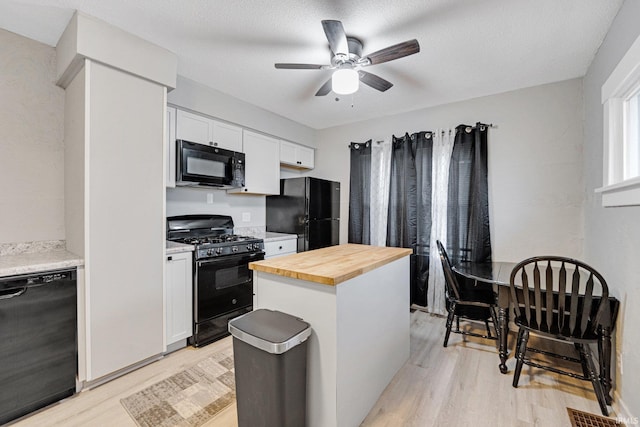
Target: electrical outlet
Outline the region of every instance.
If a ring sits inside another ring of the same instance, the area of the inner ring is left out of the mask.
[[[242,215],[242,222],[250,222],[251,220],[251,216],[250,212],[243,212]]]

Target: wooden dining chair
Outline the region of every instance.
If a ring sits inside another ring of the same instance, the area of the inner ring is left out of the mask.
[[[488,339],[498,340],[498,334],[496,310],[496,296],[491,287],[484,284],[463,282],[459,282],[451,267],[450,261],[446,251],[441,242],[436,240],[445,279],[445,289],[446,307],[448,312],[445,336],[443,346],[447,348],[449,337],[451,332]],[[473,321],[481,321],[485,324],[487,335],[482,335],[460,329],[460,318]],[[493,324],[495,334],[492,335],[489,325],[490,320]],[[456,329],[452,331],[453,320],[456,319]]]
[[[515,313],[515,323],[519,328],[518,337],[516,341],[516,366],[512,385],[517,388],[523,364],[591,382],[602,412],[607,417],[608,412],[604,390],[595,367],[589,344],[596,344],[599,340],[599,328],[603,323],[608,302],[608,289],[605,279],[596,270],[582,262],[569,258],[554,256],[539,256],[526,259],[516,265],[510,274],[510,285],[511,299]],[[562,341],[573,345],[579,354],[578,358],[527,346],[530,332],[541,338]],[[582,375],[552,365],[546,361],[542,363],[528,357],[531,352],[542,354],[555,359],[579,363],[582,369]]]

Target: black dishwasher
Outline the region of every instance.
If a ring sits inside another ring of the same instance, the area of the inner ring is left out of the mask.
[[[44,273],[0,278],[0,425],[71,395],[76,392],[77,354],[77,310],[76,269],[51,271]]]

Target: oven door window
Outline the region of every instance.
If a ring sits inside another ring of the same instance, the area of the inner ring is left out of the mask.
[[[198,261],[197,266],[196,303],[197,301],[196,317],[198,322],[204,321],[213,317],[244,307],[251,306],[253,299],[253,273],[248,267],[248,262],[259,260],[263,258],[262,254],[232,256],[210,260]]]

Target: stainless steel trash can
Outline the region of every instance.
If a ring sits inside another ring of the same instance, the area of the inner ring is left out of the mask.
[[[303,320],[282,312],[263,309],[258,309],[230,321],[228,327],[233,339],[238,423],[238,427],[298,427],[306,425],[306,394],[307,340],[311,333],[310,325]]]

